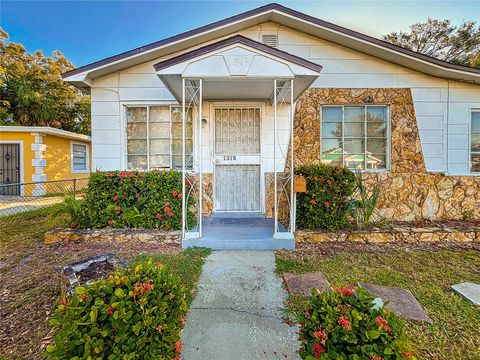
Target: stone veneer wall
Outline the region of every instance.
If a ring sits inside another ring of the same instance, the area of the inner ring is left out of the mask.
[[[48,245],[58,243],[76,241],[98,242],[115,243],[137,242],[148,243],[154,243],[164,245],[181,245],[181,231],[166,231],[158,229],[114,229],[110,228],[100,229],[66,229],[58,228],[45,233],[44,239],[44,243]]]
[[[366,173],[362,176],[370,187],[375,181],[380,184],[382,191],[379,207],[384,216],[389,219],[408,221],[426,219],[434,220],[471,218],[480,219],[480,177],[468,176],[446,176],[442,174],[428,173],[425,167],[419,134],[410,89],[386,89],[380,88],[358,89],[322,89],[314,88],[305,92],[297,102],[294,127],[295,166],[318,163],[320,159],[320,111],[322,105],[380,104],[389,106],[391,125],[391,171],[376,173]]]
[[[470,242],[480,242],[480,227],[476,226],[472,226],[468,230],[436,227],[415,228],[409,227],[397,227],[390,231],[377,229],[362,231],[348,231],[326,232],[311,230],[298,230],[295,235],[297,243],[315,243],[335,241],[352,241],[368,243],[395,242],[401,241],[406,242],[435,241]]]

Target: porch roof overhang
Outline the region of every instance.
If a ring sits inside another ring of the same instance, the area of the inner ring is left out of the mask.
[[[273,80],[294,80],[294,99],[298,98],[320,74],[322,66],[294,55],[265,45],[240,35],[237,35],[153,65],[158,76],[179,102],[182,98],[182,79],[203,79],[203,100],[271,100],[273,96]]]

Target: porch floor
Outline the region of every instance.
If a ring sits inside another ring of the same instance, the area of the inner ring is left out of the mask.
[[[243,249],[252,250],[295,249],[295,244],[294,239],[274,239],[274,220],[266,218],[264,214],[250,213],[217,213],[203,219],[203,233],[201,239],[187,239],[183,241],[183,247],[185,248],[197,246],[206,247],[216,250]],[[280,225],[279,232],[287,232],[284,227]]]

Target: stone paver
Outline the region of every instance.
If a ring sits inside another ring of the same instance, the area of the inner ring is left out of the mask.
[[[476,305],[480,305],[480,284],[477,284],[469,282],[463,282],[463,283],[452,285],[452,289]]]
[[[395,312],[398,316],[415,321],[421,321],[429,323],[433,322],[410,291],[396,287],[390,287],[364,283],[359,283],[359,285],[368,291],[374,298],[381,298],[385,302],[389,301],[385,308]]]
[[[191,306],[182,336],[183,345],[182,359],[216,360],[273,359],[299,359],[297,351],[299,347],[296,330],[282,321],[282,307],[287,294],[282,285],[281,279],[275,275],[275,260],[272,251],[217,251],[208,257],[199,281],[197,295]]]
[[[312,272],[310,273],[299,274],[287,273],[283,273],[283,278],[287,289],[290,294],[299,295],[311,295],[312,289],[316,288],[320,291],[330,291],[330,285],[322,272]]]

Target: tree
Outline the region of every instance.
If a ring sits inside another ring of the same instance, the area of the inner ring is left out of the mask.
[[[45,57],[40,50],[30,55],[21,44],[8,42],[8,34],[0,27],[0,125],[49,126],[75,132],[90,134],[90,97],[83,94],[77,89],[62,80],[61,74],[74,68],[73,64],[59,51],[55,51],[52,57]]]
[[[474,21],[465,21],[459,26],[451,25],[451,20],[436,20],[428,18],[427,22],[410,25],[410,32],[394,32],[384,36],[383,40],[417,52],[449,62],[455,64],[480,68],[480,28]]]

